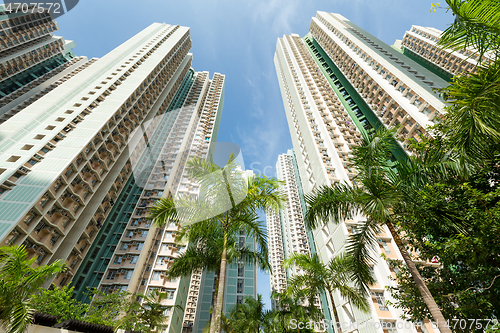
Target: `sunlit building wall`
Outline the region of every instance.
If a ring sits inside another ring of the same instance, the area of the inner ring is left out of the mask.
[[[274,59],[303,190],[306,195],[323,186],[335,186],[337,182],[353,183],[355,171],[350,162],[351,149],[361,141],[361,132],[370,132],[379,126],[393,127],[399,125],[397,135],[400,145],[394,152],[395,158],[404,156],[407,140],[420,140],[419,135],[429,135],[425,128],[442,118],[444,103],[432,89],[446,86],[448,82],[379,40],[340,15],[318,12],[316,17],[312,19],[309,34],[303,38],[295,34],[279,38]],[[386,303],[392,298],[386,290],[386,286],[395,286],[395,272],[381,256],[382,254],[388,259],[403,260],[388,230],[385,226],[378,238],[379,247],[373,249],[373,257],[377,260],[373,266],[373,273],[377,282],[370,286],[371,311],[365,314],[335,293],[333,305],[328,299],[328,307],[335,306],[341,323],[347,325],[357,323],[360,332],[401,332],[394,326],[402,311]],[[345,250],[346,242],[363,220],[364,216],[354,216],[338,224],[328,221],[325,226],[312,231],[315,249],[325,263]],[[417,332],[413,327],[407,332]]]

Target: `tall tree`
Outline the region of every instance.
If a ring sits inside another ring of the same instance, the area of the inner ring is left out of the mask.
[[[187,248],[168,269],[167,276],[174,278],[191,275],[194,271],[201,270],[205,270],[219,273],[224,242],[224,231],[218,224],[194,224],[186,227],[178,232],[176,240],[177,244],[190,244]],[[255,249],[251,249],[244,245],[239,244],[239,235],[232,234],[228,236],[226,247],[227,264],[231,264],[239,262],[244,263],[257,264],[264,269],[268,269],[268,264],[265,251],[259,248]]]
[[[215,272],[217,276],[217,285],[220,274],[220,268],[224,242],[224,233],[222,228],[216,224],[208,226],[205,224],[195,224],[182,229],[178,234],[176,241],[184,245],[186,241],[191,245],[182,253],[167,271],[168,276],[174,278],[182,276],[190,276],[194,271],[201,270],[205,270]],[[253,249],[240,244],[238,235],[229,235],[227,243],[227,264],[241,263],[256,264],[262,269],[268,270],[268,262],[265,251],[261,248]],[[210,324],[215,326],[215,319]],[[213,227],[208,231],[207,227]],[[216,297],[214,299],[216,303]]]
[[[478,320],[478,327],[461,327],[457,325],[454,330],[458,332],[483,332],[481,326],[485,324],[489,318],[497,318],[500,314],[500,263],[498,259],[500,254],[500,190],[498,186],[500,179],[500,165],[496,164],[476,173],[466,182],[454,178],[424,187],[414,195],[415,204],[420,208],[400,217],[402,226],[406,233],[406,237],[412,247],[419,249],[420,258],[430,261],[437,261],[439,265],[420,267],[421,273],[428,282],[428,286],[446,317],[451,319],[466,320],[473,317]],[[407,270],[400,268],[399,285],[394,290],[393,296],[408,318],[414,321],[428,318],[429,314],[412,283]],[[463,226],[461,230],[447,227],[448,218]]]
[[[272,292],[271,297],[276,305],[276,310],[266,313],[265,332],[274,332],[291,333],[295,332],[300,333],[311,333],[315,332],[314,323],[320,322],[324,317],[323,313],[313,302],[309,302],[311,296],[301,290],[292,295],[285,293]]]
[[[355,258],[353,266],[356,273],[356,283],[359,289],[363,289],[366,285],[374,282],[371,274],[370,265],[374,260],[370,253],[370,249],[376,246],[376,235],[380,232],[383,225],[387,226],[429,310],[442,333],[452,332],[446,326],[446,322],[442,314],[408,252],[394,225],[396,221],[393,214],[394,208],[405,209],[405,202],[411,202],[408,192],[407,186],[411,188],[424,180],[417,178],[420,173],[415,168],[415,161],[400,161],[394,165],[390,161],[392,147],[394,143],[392,132],[380,129],[373,135],[369,136],[365,134],[363,142],[360,146],[354,148],[352,161],[357,171],[355,179],[352,186],[345,183],[336,184],[334,188],[324,187],[306,196],[308,207],[305,221],[308,227],[312,229],[331,220],[335,223],[339,223],[346,218],[361,213],[366,219],[351,237],[346,247],[347,253]],[[417,174],[405,173],[409,170],[415,170]],[[441,162],[438,167],[433,169],[439,174]],[[423,170],[427,170],[429,166],[421,165]],[[429,175],[424,172],[425,178]],[[398,169],[399,165],[405,166]],[[395,173],[392,168],[397,168]]]
[[[342,328],[336,308],[333,295],[335,291],[340,292],[340,295],[362,311],[369,312],[370,307],[363,291],[349,285],[353,279],[355,272],[352,268],[353,264],[352,258],[343,254],[333,258],[326,264],[321,263],[317,255],[301,254],[296,253],[283,262],[283,266],[288,269],[293,265],[303,270],[303,274],[293,276],[288,282],[288,293],[297,295],[300,291],[306,290],[309,297],[309,303],[313,302],[314,298],[324,291],[329,295],[332,306],[332,310],[337,324],[338,330],[342,333]]]
[[[153,332],[162,331],[168,327],[168,318],[167,314],[171,309],[183,311],[184,309],[179,305],[164,305],[162,302],[168,298],[168,294],[164,292],[160,292],[156,289],[149,293],[136,295],[136,300],[130,303],[125,315],[115,324],[115,331],[121,328],[127,328],[144,332]]]
[[[50,265],[45,265],[38,267],[32,267],[37,257],[28,259],[28,252],[22,244],[21,246],[3,247],[0,248],[0,323],[5,328],[7,333],[19,333],[24,332],[33,321],[34,310],[30,302],[30,298],[37,292],[39,288],[46,280],[59,274],[65,271],[66,267],[65,263],[57,260]]]
[[[262,301],[262,295],[258,294],[256,299],[247,295],[242,303],[237,305],[230,311],[227,322],[228,324],[228,328],[232,331],[240,333],[260,333],[264,325],[266,316],[266,312],[264,309],[264,304]]]
[[[264,223],[258,220],[257,210],[276,209],[280,208],[284,197],[279,191],[279,181],[260,175],[247,177],[245,173],[239,168],[235,158],[232,154],[227,163],[224,167],[220,167],[210,161],[199,158],[189,160],[186,167],[189,177],[197,181],[200,185],[200,193],[197,197],[189,196],[179,196],[161,199],[151,211],[149,218],[154,220],[156,225],[162,227],[170,221],[175,221],[185,228],[195,228],[199,230],[222,230],[223,237],[220,270],[220,277],[226,277],[228,251],[228,243],[232,235],[238,235],[242,230],[249,237],[253,238],[264,255],[263,258],[267,258],[267,238]],[[214,326],[210,333],[220,332],[221,318],[222,314],[225,284],[225,278],[219,278]]]

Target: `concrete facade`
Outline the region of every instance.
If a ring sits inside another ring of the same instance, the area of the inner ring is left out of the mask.
[[[446,81],[382,42],[338,14],[319,12],[312,20],[309,33],[303,38],[295,34],[278,39],[274,60],[303,190],[306,195],[323,186],[333,186],[340,181],[351,185],[356,174],[349,160],[352,147],[360,142],[361,132],[369,132],[381,125],[389,127],[402,124],[397,136],[401,145],[396,154],[403,154],[407,140],[419,140],[419,135],[429,135],[424,129],[442,116],[444,103],[432,90],[433,87],[442,87],[448,85]],[[385,286],[395,286],[395,273],[383,257],[402,260],[401,256],[386,226],[377,237],[379,246],[371,250],[376,261],[372,269],[377,282],[370,286],[372,307],[369,313],[362,312],[337,294],[334,295],[334,305],[328,299],[328,308],[335,306],[344,332],[417,332],[416,328],[400,329],[395,326],[402,312],[386,303],[392,299]],[[315,249],[323,262],[328,262],[331,258],[344,251],[348,239],[365,220],[364,216],[354,216],[337,224],[327,220],[324,227],[311,231]]]

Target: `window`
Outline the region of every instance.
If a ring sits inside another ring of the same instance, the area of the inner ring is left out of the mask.
[[[245,267],[244,264],[240,263],[239,265],[238,263],[238,277],[243,277],[244,275],[244,271]]]
[[[375,283],[378,283],[376,275],[373,267],[369,267],[371,274],[375,281]]]
[[[237,293],[243,293],[244,291],[243,292],[244,284],[244,279],[238,279],[237,284]]]
[[[112,270],[110,270],[106,278],[106,279],[111,280],[113,280],[114,279],[116,275],[116,271]]]
[[[23,150],[29,150],[34,147],[33,146],[33,145],[25,145],[20,149]]]
[[[137,263],[138,261],[139,256],[137,255],[133,255],[135,256],[131,256],[131,258],[130,263],[133,264]]]
[[[425,107],[422,111],[424,115],[429,116],[431,113],[432,112],[429,108]]]
[[[389,311],[389,309],[386,304],[385,298],[383,292],[372,292],[372,296],[376,299],[377,303],[379,306],[380,311]]]
[[[152,281],[156,281],[160,280],[160,276],[161,272],[159,271],[154,271],[152,277]]]
[[[384,332],[391,333],[398,333],[398,331],[394,322],[381,321],[381,326],[384,330]]]
[[[168,301],[169,300],[170,300],[174,298],[175,290],[176,289],[167,289],[166,292]]]
[[[128,243],[121,243],[119,250],[122,250],[123,251],[128,249]]]
[[[380,241],[381,245],[383,246],[384,250],[386,253],[387,254],[392,254],[392,252],[391,252],[389,247],[386,241]]]
[[[122,258],[124,257],[120,256],[116,256],[113,262],[113,264],[121,264],[122,262]]]
[[[143,244],[144,243],[140,242],[136,244],[135,250],[142,250],[143,246]]]
[[[133,270],[126,270],[124,275],[124,279],[129,280],[130,280],[133,274]]]

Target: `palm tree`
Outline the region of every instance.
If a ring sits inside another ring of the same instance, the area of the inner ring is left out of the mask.
[[[0,323],[5,328],[7,333],[19,333],[24,332],[33,321],[34,310],[30,303],[30,297],[37,292],[40,286],[48,279],[64,272],[66,268],[66,264],[58,260],[49,265],[40,266],[36,268],[32,267],[37,257],[28,260],[28,253],[24,245],[19,246],[5,247],[0,247]]]
[[[411,197],[408,196],[409,188],[420,185],[430,173],[423,172],[431,168],[437,177],[447,164],[441,160],[436,163],[436,168],[420,164],[421,170],[414,167],[419,165],[414,159],[399,161],[394,165],[390,162],[391,150],[393,144],[392,131],[386,131],[381,129],[370,137],[365,134],[362,145],[354,148],[352,160],[357,170],[357,175],[352,186],[345,183],[336,184],[334,188],[324,187],[306,196],[308,210],[305,220],[308,227],[314,229],[323,223],[327,223],[330,219],[335,223],[339,223],[344,219],[361,213],[366,219],[351,237],[346,248],[349,255],[353,256],[356,284],[359,289],[365,288],[366,284],[374,283],[369,264],[374,261],[370,254],[370,249],[375,248],[377,236],[383,225],[387,226],[433,318],[437,322],[439,329],[442,333],[451,332],[441,312],[423,280],[393,224],[396,218],[393,214],[395,209],[411,209]],[[416,173],[405,173],[410,170]],[[396,173],[391,169],[396,168]],[[421,174],[425,176],[418,178]]]
[[[276,310],[267,312],[266,315],[266,319],[264,327],[266,332],[274,332],[291,333],[295,332],[308,333],[316,332],[312,329],[299,327],[299,323],[318,322],[324,318],[322,311],[314,305],[314,302],[308,301],[309,295],[300,290],[294,296],[287,293],[272,292],[271,297],[276,303]]]
[[[287,269],[294,266],[303,270],[303,274],[296,275],[289,279],[287,294],[296,294],[302,290],[306,290],[310,298],[309,303],[312,303],[314,298],[323,291],[327,292],[330,298],[333,313],[339,329],[341,332],[341,327],[338,314],[335,305],[333,295],[336,290],[339,291],[341,296],[349,301],[355,306],[364,312],[368,312],[370,307],[363,290],[349,286],[355,273],[352,268],[353,264],[352,258],[341,253],[339,256],[332,258],[328,264],[321,263],[317,255],[295,253],[283,262],[283,267]]]
[[[450,148],[458,150],[464,159],[479,165],[493,161],[500,142],[500,100],[499,96],[500,90],[500,2],[496,0],[446,0],[449,8],[455,16],[455,20],[441,35],[438,45],[456,51],[460,51],[466,48],[479,56],[477,73],[470,73],[454,77],[452,84],[448,87],[442,90],[443,97],[450,105],[446,107],[446,117],[443,123],[437,129],[437,134],[443,138]],[[491,61],[482,61],[485,53],[492,57]]]
[[[237,235],[242,231],[249,237],[255,239],[258,247],[263,254],[263,258],[267,258],[267,238],[264,223],[258,220],[257,211],[261,209],[280,209],[284,196],[279,191],[280,181],[260,175],[245,177],[245,173],[239,169],[235,158],[232,154],[227,164],[222,168],[209,161],[199,158],[190,159],[186,166],[188,176],[200,183],[200,193],[197,197],[189,196],[179,196],[161,199],[152,209],[149,218],[154,220],[155,224],[160,227],[171,221],[175,221],[185,228],[210,231],[220,229],[222,234],[222,249],[219,273],[221,277],[225,277],[226,273],[228,257],[228,245],[232,236]],[[219,278],[215,311],[215,322],[211,333],[220,332],[225,284],[225,278]]]
[[[264,304],[262,301],[262,295],[258,294],[256,299],[247,295],[242,304],[237,304],[230,312],[228,319],[228,327],[231,331],[245,333],[260,333],[265,321],[266,313],[264,309]]]
[[[187,240],[188,244],[192,244],[186,251],[182,253],[167,271],[167,276],[174,278],[191,275],[194,271],[203,270],[211,271],[217,274],[217,283],[220,275],[220,268],[223,249],[224,236],[223,229],[218,225],[213,225],[207,226],[203,224],[194,224],[181,230],[178,234],[176,241],[182,242]],[[235,235],[230,235],[227,244],[227,264],[240,263],[258,264],[261,269],[267,270],[269,266],[266,254],[260,248],[253,250],[245,246],[240,246],[238,239]],[[214,229],[209,230],[205,227],[213,227]],[[211,321],[213,327],[216,321]],[[217,297],[214,297],[215,302]]]
[[[439,128],[439,133],[451,149],[458,150],[464,159],[475,161],[480,165],[486,160],[494,160],[494,153],[491,148],[500,145],[500,59],[486,67],[480,67],[476,73],[455,77],[452,84],[448,87],[442,90],[443,96],[450,104],[446,109],[446,117],[443,123]]]
[[[445,0],[455,17],[454,21],[443,33],[440,38],[438,45],[458,51],[467,48],[475,50],[479,57],[479,62],[482,62],[482,57],[486,52],[490,52],[497,60],[500,54],[500,3],[496,0]]]
[[[116,331],[124,327],[130,327],[131,324],[133,329],[143,329],[147,327],[148,332],[155,332],[159,330],[162,330],[168,327],[167,323],[169,318],[165,314],[165,312],[171,309],[184,311],[184,309],[179,305],[165,305],[161,303],[168,298],[168,294],[165,292],[160,292],[156,289],[148,294],[141,294],[137,295],[138,300],[132,302],[127,310],[127,314],[122,318],[119,321],[117,325],[115,325],[115,331]]]
[[[203,224],[193,224],[179,231],[177,235],[176,242],[182,244],[186,242],[191,245],[185,250],[167,270],[166,275],[172,278],[177,278],[183,276],[190,276],[194,271],[205,270],[218,273],[220,268],[224,239],[224,233],[220,225],[214,224],[209,225]],[[268,269],[268,263],[264,253],[260,248],[253,250],[245,246],[240,246],[236,235],[229,235],[226,247],[227,249],[227,264],[240,263],[258,264],[262,269]],[[206,229],[208,227],[213,229]]]

